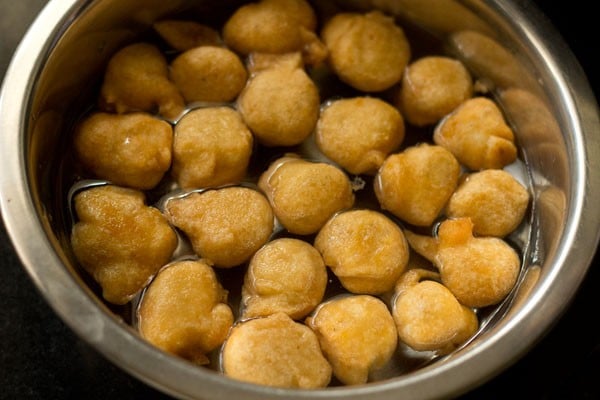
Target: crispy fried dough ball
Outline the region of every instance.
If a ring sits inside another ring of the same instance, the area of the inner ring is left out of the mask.
[[[509,234],[516,229],[523,219],[529,203],[529,194],[525,187],[508,172],[501,170],[491,169],[469,174],[450,198],[446,213],[450,218],[469,217],[473,223],[473,231],[476,235],[503,237]]]
[[[232,14],[223,27],[223,38],[228,47],[243,55],[248,55],[252,53],[261,53],[280,54],[301,51],[306,62],[313,65],[318,64],[326,58],[327,50],[314,32],[317,24],[316,17],[312,8],[306,0],[262,0],[241,6]]]
[[[319,149],[329,158],[352,174],[374,174],[382,164],[387,155],[398,148],[404,139],[404,122],[399,110],[382,100],[370,97],[357,97],[333,101],[322,111],[317,124],[316,135],[316,142]]]
[[[441,121],[436,128],[433,137],[435,143],[446,148],[455,155],[459,162],[472,170],[491,169],[499,169],[515,161],[517,156],[517,149],[514,142],[514,133],[506,123],[501,111],[493,100],[483,97],[476,97],[466,101],[453,112]]]
[[[111,57],[106,69],[100,95],[100,107],[103,111],[122,113],[136,111],[157,112],[168,119],[174,119],[183,111],[185,104],[184,100],[177,88],[168,78],[168,67],[166,59],[156,46],[146,43],[135,43],[121,49]]]
[[[233,101],[244,88],[248,75],[242,62],[236,54],[226,48],[213,46],[202,46],[185,51],[175,58],[171,64],[170,77],[180,91],[187,102],[226,102]]]
[[[389,17],[378,11],[373,11],[365,14],[353,13],[338,13],[326,23],[320,35],[329,52],[329,64],[334,71],[342,81],[359,90],[367,92],[377,92],[385,90],[400,82],[402,75],[411,55],[410,46],[401,27],[395,24],[393,18]]]
[[[194,21],[182,20],[173,20],[169,19],[160,21],[153,23],[153,29],[174,49],[180,51],[186,51],[201,46],[218,46],[222,43],[219,32],[212,28]]]
[[[256,137],[258,141],[267,146],[292,146],[303,142],[312,132],[318,119],[320,108],[320,99],[318,89],[315,84],[303,69],[281,66],[264,70],[250,79],[247,85],[238,98],[238,108],[244,120]]]
[[[332,217],[320,231],[315,239],[315,246],[322,255],[325,263],[340,280],[341,284],[350,292],[364,294],[380,294],[391,290],[407,265],[409,256],[409,248],[401,230],[395,223],[379,211],[366,210],[352,210],[339,213]]]
[[[520,270],[520,259],[515,250],[502,239],[493,237],[474,237],[472,233],[473,223],[467,218],[447,219],[440,224],[437,238],[422,236],[405,230],[405,234],[411,247],[430,261],[439,269],[443,283],[463,305],[476,308],[497,304],[505,298],[515,285]]]
[[[452,58],[439,56],[427,56],[410,63],[405,70],[398,97],[398,105],[407,121],[416,126],[424,126],[434,124],[451,112],[463,102],[473,95],[473,84],[471,76],[465,66],[458,60]]]
[[[186,114],[176,125],[173,143],[173,162],[172,173],[180,187],[187,189],[217,186],[232,183],[238,183],[245,176],[251,156],[253,145],[253,136],[242,120],[238,112],[229,107],[198,108]]]
[[[271,315],[277,312],[283,312],[296,320],[304,317],[316,307],[322,300],[325,292],[327,281],[327,274],[325,265],[319,252],[310,244],[301,240],[290,238],[281,238],[268,243],[259,250],[250,261],[242,289],[243,318],[248,318]]]
[[[166,216],[173,225],[180,229],[188,236],[195,252],[203,258],[210,260],[215,266],[224,268],[236,266],[246,261],[263,245],[268,241],[273,229],[274,217],[268,201],[262,194],[255,190],[242,187],[227,187],[219,189],[210,190],[200,193],[192,193],[180,198],[173,198],[166,203],[165,210]]]
[[[341,210],[349,208],[354,204],[354,197],[350,181],[343,171],[333,165],[308,161],[292,156],[285,156],[274,161],[270,166],[260,177],[258,184],[260,188],[267,196],[275,214],[279,222],[291,233],[306,235],[314,233],[320,229],[332,215]]]
[[[430,226],[438,216],[457,186],[460,173],[460,165],[453,155],[443,147],[426,144],[420,144],[406,149],[400,153],[389,156],[384,162],[376,176],[374,187],[377,198],[382,208],[389,211],[399,218],[411,224],[419,226]]]
[[[404,273],[397,284],[393,304],[392,313],[397,327],[400,340],[416,351],[436,351],[442,354],[446,354],[460,346],[478,330],[478,319],[473,310],[460,304],[451,292],[443,285],[438,282],[439,274],[431,271],[420,269],[414,269]]]
[[[306,323],[317,335],[323,352],[333,368],[333,373],[343,384],[350,385],[367,383],[370,373],[383,367],[391,358],[397,346],[398,336],[394,321],[385,303],[375,297],[367,295],[353,295],[330,300],[319,306],[313,317],[308,317]]]
[[[233,322],[233,312],[226,303],[227,293],[220,284],[210,264],[203,260],[193,261],[178,261],[161,270],[146,290],[139,308],[139,330],[142,336],[152,344],[165,351],[179,356],[198,364],[208,364],[209,360],[206,354],[221,345],[224,341]]]
[[[73,227],[71,235],[71,243],[74,254],[78,262],[101,286],[105,300],[114,304],[125,304],[149,283],[152,276],[164,265],[168,262],[177,245],[177,236],[159,210],[144,204],[144,194],[136,190],[108,185],[85,190],[75,196],[75,209],[78,221]]]
[[[235,379],[275,387],[312,389],[326,387],[331,379],[331,367],[321,352],[317,338],[310,328],[300,323],[294,322],[290,317],[283,313],[279,313],[266,317],[251,319],[234,325],[228,337],[222,350],[222,364],[225,375]]]
[[[171,150],[173,139],[173,131],[170,124],[144,113],[118,114],[111,114],[100,112],[96,112],[87,117],[78,126],[75,131],[74,140],[75,153],[80,162],[98,178],[109,180],[115,184],[143,190],[150,189],[156,186],[170,167],[172,157]]]

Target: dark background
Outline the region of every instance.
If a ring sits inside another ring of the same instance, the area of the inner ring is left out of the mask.
[[[15,254],[4,228],[0,223],[0,399],[169,399],[111,364],[69,330],[47,305],[25,272]],[[596,261],[567,311],[548,334],[524,357],[494,379],[465,395],[460,399],[503,399],[507,398],[548,399],[600,399],[600,331],[598,327],[600,279]],[[581,1],[567,2],[536,1],[568,43],[586,72],[597,96],[600,91],[600,65],[596,58],[598,50],[597,15],[592,10],[592,3]],[[0,79],[3,77],[14,49],[30,23],[46,1],[42,0],[0,0]]]

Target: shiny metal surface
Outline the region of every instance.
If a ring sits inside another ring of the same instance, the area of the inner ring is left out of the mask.
[[[535,233],[528,258],[526,279],[505,317],[492,324],[472,344],[431,366],[398,378],[366,386],[312,391],[278,390],[233,381],[214,372],[192,367],[186,362],[155,350],[137,336],[133,329],[112,312],[88,289],[73,263],[66,240],[64,206],[64,185],[59,163],[68,142],[64,134],[94,88],[95,78],[112,52],[123,42],[130,40],[159,16],[194,5],[194,12],[201,13],[215,4],[195,1],[98,1],[52,0],[42,12],[22,42],[7,73],[0,100],[0,196],[2,216],[15,247],[30,276],[54,310],[79,335],[116,364],[147,383],[174,396],[188,399],[263,398],[399,398],[405,396],[418,399],[451,397],[477,385],[506,368],[529,349],[565,309],[586,272],[597,245],[600,228],[600,209],[590,203],[600,195],[600,122],[598,108],[579,65],[555,32],[542,20],[534,6],[526,2],[430,0],[376,0],[351,3],[362,8],[370,4],[414,22],[446,42],[448,51],[463,59],[496,94],[519,133],[518,138],[530,170],[535,199],[532,223]],[[218,2],[220,9],[234,2]]]

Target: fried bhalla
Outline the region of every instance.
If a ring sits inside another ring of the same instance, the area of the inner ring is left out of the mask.
[[[474,233],[481,236],[488,236],[505,237],[516,229],[523,219],[529,203],[530,196],[525,187],[520,183],[509,173],[503,170],[490,169],[470,174],[462,182],[449,200],[446,213],[449,218],[467,217],[471,219]]]
[[[168,265],[158,273],[144,293],[138,313],[139,320],[138,325],[141,335],[152,344],[165,351],[179,356],[198,364],[209,364],[208,353],[223,343],[233,322],[233,312],[226,303],[227,293],[220,284],[211,266],[204,260],[177,261]]]
[[[460,166],[457,160],[449,151],[442,147],[425,143],[407,148],[403,152],[389,156],[384,162],[377,174],[374,184],[375,194],[382,208],[389,211],[396,216],[404,221],[417,226],[429,226],[434,222],[444,207],[457,186],[460,174]]]
[[[387,155],[398,148],[404,139],[404,121],[397,109],[384,101],[376,98],[368,97],[358,97],[346,99],[336,100],[327,105],[322,111],[317,124],[316,135],[316,142],[318,147],[323,154],[352,174],[374,174],[382,164]]]
[[[121,49],[111,57],[106,68],[100,94],[100,108],[104,111],[122,113],[140,111],[151,113],[157,112],[166,118],[174,119],[184,110],[185,102],[177,87],[168,79],[168,67],[166,59],[156,46],[146,43],[135,43]]]
[[[273,213],[268,201],[262,194],[255,190],[243,187],[224,187],[226,188],[208,190],[201,193],[193,192],[182,197],[170,199],[165,206],[165,213],[169,221],[176,227],[182,230],[190,240],[193,248],[197,255],[214,263],[215,267],[227,268],[239,265],[246,261],[261,247],[267,242],[273,230],[274,220]]]
[[[125,304],[149,283],[152,276],[169,261],[178,243],[176,234],[159,210],[144,204],[144,193],[134,190],[108,185],[85,190],[75,196],[75,209],[78,221],[73,227],[71,235],[71,243],[74,254],[78,262],[101,286],[104,298],[109,302],[115,304]]]
[[[408,263],[409,249],[401,229],[391,220],[382,213],[371,210],[351,210],[335,214],[319,232],[315,239],[315,246],[322,255],[325,263],[340,280],[341,284],[350,292],[365,294],[380,294],[392,289]]]
[[[344,384],[349,385],[367,383],[370,373],[383,367],[391,358],[397,346],[398,336],[394,321],[385,303],[375,297],[367,295],[352,295],[331,300],[320,305],[312,317],[307,318],[306,324],[316,333],[324,354],[332,366],[334,375]]]
[[[155,187],[170,168],[172,156],[171,151],[173,139],[173,131],[170,124],[145,113],[113,114],[98,112],[89,116],[78,125],[73,139],[76,156],[81,163],[98,178],[108,180],[115,184],[142,190],[151,189]]]
[[[254,134],[259,142],[266,146],[293,146],[301,143],[311,134],[316,124],[320,110],[320,102],[319,91],[315,84],[302,68],[295,68],[284,65],[271,68],[261,71],[251,78],[237,100],[238,109],[245,122]]]
[[[264,246],[254,255],[249,264],[242,289],[242,300],[243,304],[242,317],[248,318],[271,315],[277,312],[283,312],[296,320],[304,317],[310,312],[322,301],[327,283],[327,274],[325,265],[319,252],[308,243],[301,240],[290,238],[282,238],[271,241]]]
[[[266,194],[278,220],[289,232],[303,235],[315,233],[323,226],[332,215],[341,210],[349,208],[354,204],[354,196],[349,179],[342,170],[330,164],[307,161],[291,155],[276,159],[260,177],[258,184],[260,189]]]
[[[170,65],[170,77],[188,103],[197,102],[229,102],[234,100],[245,86],[248,75],[242,62],[236,54],[226,48],[213,46],[201,46],[186,51],[177,56]]]
[[[400,340],[413,349],[419,351],[435,351],[441,354],[447,354],[461,345],[478,330],[478,319],[473,310],[460,304],[454,296],[445,286],[438,282],[440,278],[438,273],[422,269],[413,269],[404,273],[396,285],[392,308],[393,317],[397,327]]]
[[[438,124],[434,132],[433,139],[436,144],[445,147],[456,157],[459,162],[468,168],[475,171],[483,169],[500,169],[516,160],[517,152],[513,131],[506,123],[501,111],[494,101],[484,97],[476,97],[466,101]]]
[[[434,264],[440,272],[442,283],[451,291],[461,304],[470,307],[477,308],[497,304],[505,298],[515,285],[520,269],[520,259],[515,250],[502,239],[493,237],[474,237],[472,231],[473,225],[469,218],[447,219],[439,225],[437,237],[422,236],[405,230],[406,238],[413,249]]]
[[[293,321],[290,317],[283,313],[278,313],[267,317],[251,319],[234,325],[222,349],[222,366],[224,374],[235,379],[275,387],[311,389],[325,387],[329,384],[331,377],[331,367],[323,355],[319,346],[319,342],[314,332],[305,325]]]
[[[188,20],[182,20],[166,19],[154,23],[153,28],[163,39],[170,46],[174,49],[180,51],[185,51],[202,46],[218,46],[223,44],[218,31],[206,25],[201,24],[197,22]]]
[[[411,54],[410,46],[401,27],[395,24],[394,19],[378,11],[373,11],[365,14],[355,13],[338,13],[326,23],[321,33],[321,37],[329,52],[328,61],[332,69],[342,81],[359,90],[366,92],[379,92],[388,89],[400,81],[405,68],[409,61]]]
[[[185,114],[175,127],[173,146],[173,159],[172,174],[181,188],[188,189],[210,187],[239,183],[245,176],[252,152],[253,144],[253,136],[242,120],[238,112],[228,107],[212,107],[197,109]]]
[[[405,70],[402,80],[398,97],[398,105],[407,121],[415,126],[424,126],[434,124],[472,96],[473,92],[473,84],[471,76],[465,66],[458,60],[449,57],[433,56],[428,56],[419,59],[409,64]]]

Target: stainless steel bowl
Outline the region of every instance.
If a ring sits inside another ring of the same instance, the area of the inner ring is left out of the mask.
[[[483,383],[515,362],[545,334],[568,306],[587,271],[598,244],[600,229],[600,209],[591,202],[600,196],[600,113],[584,74],[571,52],[533,4],[525,1],[385,0],[337,2],[352,7],[376,7],[398,16],[402,22],[414,25],[445,45],[446,50],[462,59],[496,96],[516,130],[534,199],[527,230],[516,240],[523,240],[525,264],[519,285],[507,301],[486,322],[485,328],[468,346],[432,364],[402,376],[361,386],[308,391],[276,389],[233,381],[216,372],[200,368],[156,350],[146,342],[116,313],[98,298],[76,266],[68,244],[68,225],[65,199],[69,184],[63,169],[69,130],[94,90],[107,59],[120,45],[137,38],[159,17],[186,10],[191,16],[226,12],[236,1],[51,0],[22,40],[5,77],[0,100],[0,190],[2,218],[24,267],[46,300],[73,331],[117,365],[148,384],[170,395],[187,399],[273,399],[402,398],[423,399],[452,397]]]

